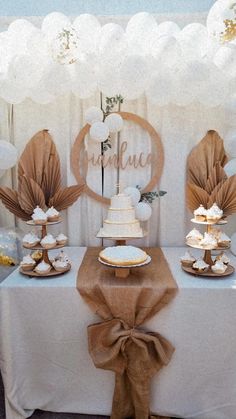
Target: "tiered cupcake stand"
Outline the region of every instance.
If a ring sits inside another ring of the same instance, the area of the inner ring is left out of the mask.
[[[214,273],[212,270],[208,269],[208,270],[204,272],[200,272],[196,270],[195,270],[191,267],[187,267],[182,265],[182,269],[188,273],[197,276],[222,278],[231,275],[235,270],[233,266],[229,265],[227,267],[226,271],[223,273]],[[198,245],[193,245],[186,242],[186,244],[190,247],[203,250],[204,251],[204,255],[203,259],[205,263],[207,263],[210,267],[215,264],[212,258],[212,251],[222,251],[226,250],[230,248],[230,246],[226,246],[224,247],[220,246],[210,250],[208,249],[204,249],[202,246]],[[211,233],[211,228],[217,225],[223,225],[227,224],[227,220],[224,219],[220,220],[216,223],[214,223],[206,221],[198,221],[193,218],[191,222],[196,224],[205,226],[207,233]]]
[[[47,249],[46,249],[39,244],[35,246],[30,248],[29,248],[23,245],[26,249],[30,251],[37,250],[42,251],[42,260],[46,263],[51,264],[52,268],[49,273],[44,274],[40,274],[34,271],[35,270],[28,271],[24,271],[21,267],[20,270],[21,273],[30,277],[49,277],[59,275],[61,275],[67,272],[71,269],[71,265],[68,265],[68,267],[65,271],[61,272],[55,270],[53,267],[48,255],[48,251],[56,249],[63,248],[64,246],[65,245],[56,244],[53,248]],[[52,222],[48,222],[45,224],[36,224],[31,220],[26,222],[26,224],[32,226],[37,227],[41,227],[41,241],[47,234],[47,226],[49,226],[61,223],[61,220],[56,221]]]

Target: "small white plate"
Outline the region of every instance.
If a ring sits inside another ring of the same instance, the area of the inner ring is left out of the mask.
[[[151,261],[151,257],[148,255],[147,259],[143,262],[139,264],[133,265],[127,265],[123,266],[110,264],[104,261],[98,257],[98,261],[103,264],[107,266],[118,268],[128,268],[141,267],[146,265],[150,263]]]

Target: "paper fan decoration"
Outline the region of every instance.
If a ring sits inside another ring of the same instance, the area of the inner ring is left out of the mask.
[[[77,200],[78,196],[82,193],[84,186],[85,185],[77,186],[79,185],[75,185],[73,186],[67,187],[63,189],[59,189],[56,193],[49,201],[49,206],[53,206],[54,207],[59,211],[63,210],[70,206]]]
[[[7,188],[0,188],[0,198],[8,210],[23,220],[29,220],[34,209],[37,205],[43,208],[53,205],[59,211],[68,208],[76,201],[83,191],[84,185],[78,185],[62,188],[61,185],[60,160],[54,143],[50,135],[47,130],[42,130],[33,137],[26,146],[20,158],[18,165],[18,192]]]
[[[192,151],[188,157],[187,166],[187,188],[186,192],[187,204],[189,208],[192,212],[202,204],[205,208],[209,208],[216,202],[219,207],[223,210],[225,216],[231,215],[232,213],[236,212],[236,175],[229,177],[228,178],[223,168],[227,164],[228,160],[224,147],[223,141],[216,131],[209,131],[203,139]]]
[[[208,131],[206,135],[197,146],[193,149],[188,158],[187,165],[187,178],[189,182],[195,184],[200,187],[204,189],[209,178],[212,173],[212,171],[218,163],[222,168],[226,164],[228,160],[227,156],[225,152],[223,141],[216,131],[210,130],[212,131]]]

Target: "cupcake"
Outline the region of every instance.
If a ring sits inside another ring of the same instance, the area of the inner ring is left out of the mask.
[[[64,261],[71,265],[71,262],[69,258],[64,252],[63,249],[55,258],[54,260],[56,261],[61,260],[59,261]]]
[[[224,253],[219,254],[216,258],[216,261],[220,261],[224,263],[226,265],[228,265],[230,261],[229,257]]]
[[[217,248],[217,241],[215,237],[210,233],[205,232],[204,235],[203,239],[199,243],[201,247],[208,250],[212,250],[216,248]]]
[[[221,232],[219,235],[218,240],[218,247],[223,247],[221,248],[229,247],[231,242],[231,240],[226,234]]]
[[[205,263],[203,259],[198,259],[192,266],[192,268],[200,273],[206,272],[209,268],[209,265],[206,263]]]
[[[31,255],[32,259],[36,262],[38,263],[42,258],[43,254],[42,251],[38,250],[37,250],[31,253]]]
[[[40,243],[43,248],[48,249],[54,248],[56,245],[56,241],[54,237],[50,234],[47,234],[41,241]]]
[[[33,219],[34,223],[39,225],[46,224],[47,222],[47,216],[46,214],[41,208],[37,206],[34,210],[32,215],[31,218]]]
[[[59,213],[53,206],[49,208],[46,213],[48,221],[50,222],[54,222],[59,220]]]
[[[186,251],[186,252],[180,259],[182,266],[188,267],[192,267],[193,264],[196,260],[197,259],[193,257],[190,252]]]
[[[34,271],[40,275],[45,275],[49,273],[52,268],[50,264],[49,264],[44,261],[43,261],[39,263],[34,270]]]
[[[54,269],[59,272],[64,272],[68,270],[70,266],[70,264],[66,261],[60,260],[56,260],[58,261],[54,261],[53,264]]]
[[[25,256],[24,256],[22,261],[20,263],[21,268],[25,271],[29,271],[33,270],[36,264],[35,260],[29,255]]]
[[[211,208],[207,210],[207,221],[211,222],[215,222],[219,221],[222,217],[223,216],[223,212],[218,206],[216,203],[214,203]]]
[[[209,226],[209,230],[208,232],[215,237],[218,242],[219,237],[221,233],[221,231],[217,228],[213,226]]]
[[[32,248],[39,244],[40,240],[38,236],[37,236],[33,233],[27,233],[23,238],[22,243],[23,241],[23,246],[27,248]]]
[[[66,236],[62,233],[60,233],[56,238],[56,242],[60,245],[64,245],[66,244],[68,240],[67,236]]]
[[[203,235],[196,229],[195,228],[189,232],[187,236],[186,235],[187,244],[194,245],[199,245],[199,242],[203,239]]]
[[[201,206],[200,204],[199,208],[197,208],[194,212],[194,217],[196,221],[200,221],[201,222],[206,221],[207,213],[207,211],[202,204]]]
[[[212,273],[213,272],[217,274],[222,274],[226,271],[227,267],[227,265],[225,265],[222,261],[218,260],[217,260],[214,265],[211,266]]]

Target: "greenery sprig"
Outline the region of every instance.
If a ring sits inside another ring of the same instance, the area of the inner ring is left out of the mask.
[[[153,201],[158,198],[163,196],[168,193],[165,191],[160,190],[159,192],[155,191],[143,193],[142,192],[140,202],[145,202],[151,204],[152,204]],[[137,189],[139,189],[141,192],[141,187],[138,185],[136,185]]]

